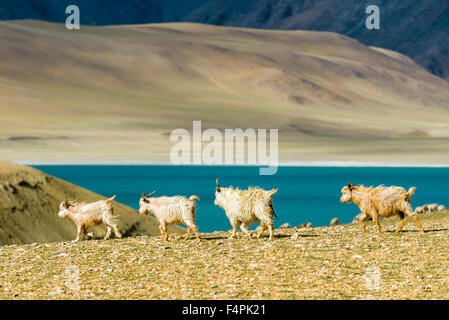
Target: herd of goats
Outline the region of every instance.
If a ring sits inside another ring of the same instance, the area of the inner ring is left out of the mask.
[[[411,217],[419,228],[420,232],[424,232],[419,220],[417,212],[412,210],[411,203],[411,197],[417,188],[411,187],[407,192],[404,188],[395,186],[387,187],[382,186],[374,188],[349,184],[342,188],[340,202],[345,203],[354,202],[360,209],[362,213],[358,218],[363,232],[365,232],[365,220],[373,219],[379,233],[382,231],[379,223],[379,217],[387,218],[396,215],[400,216],[400,222],[396,232],[400,232],[404,225],[407,216]],[[214,204],[224,210],[232,226],[231,239],[235,237],[238,226],[251,239],[251,233],[247,227],[252,223],[261,222],[257,238],[259,238],[267,228],[269,232],[269,239],[273,239],[273,219],[275,215],[272,197],[279,189],[266,190],[251,187],[246,190],[231,187],[225,188],[220,186],[217,178]],[[181,196],[163,197],[151,197],[154,192],[148,194],[142,193],[140,200],[140,206],[139,213],[143,215],[153,214],[160,223],[159,227],[163,240],[168,241],[167,226],[171,224],[184,224],[187,228],[185,239],[189,239],[192,230],[199,242],[200,237],[195,222],[196,200],[200,200],[198,196],[193,195],[188,198]],[[75,224],[77,228],[77,236],[75,241],[80,241],[87,229],[97,225],[104,224],[108,227],[104,239],[108,239],[113,231],[118,238],[122,237],[117,226],[119,218],[113,214],[112,201],[115,197],[91,203],[78,203],[78,201],[64,201],[60,205],[59,217],[64,218],[69,217]]]

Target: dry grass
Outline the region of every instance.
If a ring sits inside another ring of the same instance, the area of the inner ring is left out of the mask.
[[[168,243],[162,242],[160,238],[147,236],[105,241],[84,241],[78,244],[67,242],[0,247],[0,299],[437,299],[449,299],[449,241],[449,212],[420,215],[427,232],[421,237],[411,222],[407,224],[404,232],[396,235],[393,231],[398,219],[382,220],[382,227],[387,231],[378,236],[372,223],[368,223],[368,233],[361,234],[359,226],[354,224],[320,228],[276,230],[277,237],[273,242],[266,239],[247,241],[243,238],[230,241],[225,239],[230,234],[223,232],[204,234],[201,243],[195,244],[193,240],[186,242],[179,236],[173,235]],[[80,290],[69,289],[66,285],[66,269],[71,266],[79,268]],[[379,269],[379,287],[367,287],[366,277],[374,267]]]

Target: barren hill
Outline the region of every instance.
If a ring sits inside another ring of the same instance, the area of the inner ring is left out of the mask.
[[[429,73],[401,54],[365,46],[355,40],[334,33],[301,31],[271,31],[210,26],[195,24],[166,24],[100,27],[83,27],[78,31],[67,31],[63,25],[31,21],[0,22],[0,154],[5,159],[28,160],[65,160],[132,159],[168,161],[170,146],[168,135],[175,128],[191,128],[193,120],[203,120],[203,128],[279,128],[280,160],[343,160],[448,162],[449,156],[449,83]]]
[[[73,240],[76,236],[76,228],[70,219],[61,219],[57,216],[60,201],[77,198],[81,201],[95,201],[105,198],[99,195],[43,173],[38,170],[4,161],[0,161],[0,244],[19,244],[39,242],[49,242]],[[125,236],[138,235],[159,235],[158,225],[154,218],[142,217],[135,210],[114,201],[113,206],[116,214],[120,216],[119,228]],[[92,229],[97,237],[103,237],[107,231],[103,225]],[[171,231],[181,231],[180,227],[173,227]]]

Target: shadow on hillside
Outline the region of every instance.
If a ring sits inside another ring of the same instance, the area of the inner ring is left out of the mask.
[[[227,235],[225,236],[217,236],[205,237],[201,237],[201,240],[229,240],[229,236]],[[276,239],[286,238],[290,238],[291,236],[292,235],[276,234],[273,237]],[[319,237],[319,235],[303,234],[298,234],[299,239],[300,238],[315,237]],[[269,235],[263,235],[258,239],[268,239],[269,237]],[[243,236],[242,236],[234,238],[237,240],[241,239],[245,239],[245,237]],[[257,240],[257,238],[253,236],[252,238],[253,240]]]
[[[224,240],[228,239],[228,236],[219,236],[205,237],[201,237],[200,235],[201,240]]]
[[[448,231],[449,229],[445,228],[443,229],[438,229],[424,230],[424,233],[435,232]],[[420,231],[418,230],[401,230],[400,233],[417,233]],[[396,233],[395,230],[388,230],[385,232],[392,233]]]
[[[316,237],[319,237],[319,235],[315,234],[298,234],[298,238]],[[289,238],[292,236],[290,235],[278,234],[277,236],[275,233],[274,238]],[[270,236],[266,235],[264,235],[260,237],[263,238],[267,238]]]

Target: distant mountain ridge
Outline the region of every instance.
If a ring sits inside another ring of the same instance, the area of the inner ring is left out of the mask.
[[[308,31],[280,31],[224,27],[190,23],[155,24],[98,27],[85,26],[74,33],[60,24],[37,21],[0,21],[0,107],[0,151],[3,159],[50,160],[148,160],[166,162],[170,160],[170,133],[177,128],[191,129],[193,120],[201,120],[204,128],[279,128],[279,159],[286,161],[402,161],[447,162],[449,158],[449,83],[431,74],[404,55],[390,50],[368,47],[353,39],[336,33]]]
[[[0,20],[17,19],[33,19],[64,23],[66,17],[64,13],[67,5],[74,4],[79,5],[81,12],[81,23],[87,25],[133,24],[168,22],[197,22],[218,25],[254,28],[292,30],[297,29],[337,32],[356,39],[366,45],[386,48],[406,54],[432,73],[447,80],[449,79],[449,1],[430,0],[426,1],[412,0],[405,1],[381,0],[360,1],[356,0],[186,0],[130,0],[126,1],[116,0],[14,0],[16,1],[0,0]],[[371,4],[379,5],[381,15],[381,30],[366,30],[365,25],[365,7]]]

